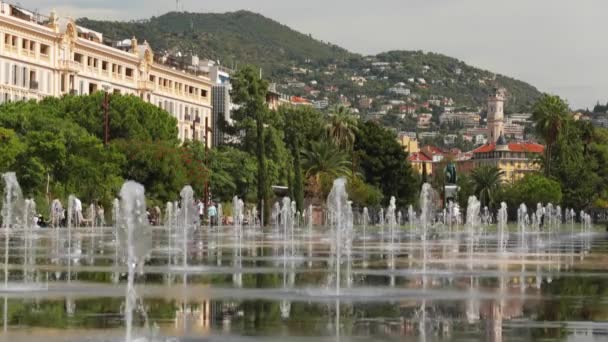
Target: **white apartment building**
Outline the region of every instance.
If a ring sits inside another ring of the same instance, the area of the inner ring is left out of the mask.
[[[85,95],[101,90],[109,92],[134,95],[167,111],[177,119],[180,140],[194,139],[207,142],[210,146],[212,141],[210,133],[204,126],[206,121],[211,126],[211,83],[208,77],[200,76],[167,66],[155,60],[153,51],[146,41],[139,45],[135,38],[121,42],[119,48],[104,44],[102,34],[76,25],[72,18],[58,18],[54,12],[48,18],[37,15],[7,3],[0,1],[0,102],[39,99],[49,96],[59,97],[66,94]]]

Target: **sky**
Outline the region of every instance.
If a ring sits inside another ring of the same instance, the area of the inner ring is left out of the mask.
[[[562,96],[574,109],[592,107],[597,101],[608,102],[608,46],[605,42],[606,27],[605,18],[608,11],[608,0],[344,0],[217,0],[213,1],[193,0],[180,0],[177,6],[175,0],[21,0],[20,5],[46,14],[55,8],[60,16],[83,17],[110,20],[142,19],[178,9],[193,12],[223,12],[245,9],[257,12],[320,40],[328,41],[361,54],[374,54],[389,50],[422,50],[442,53],[463,60],[468,64],[529,82],[540,90]]]

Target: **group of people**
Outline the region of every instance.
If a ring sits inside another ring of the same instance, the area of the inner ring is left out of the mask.
[[[95,226],[105,226],[105,211],[103,206],[99,203],[92,203],[83,215],[83,208],[81,200],[74,197],[72,209],[72,224],[77,227],[81,226],[81,225],[94,227]],[[54,228],[67,225],[67,211],[64,207],[59,199],[54,199],[51,205],[50,212],[50,226]]]
[[[206,212],[206,218],[205,215],[205,205],[203,201],[199,199],[196,203],[201,224],[207,217],[209,226],[218,226],[218,212],[216,204],[213,200],[207,205]]]

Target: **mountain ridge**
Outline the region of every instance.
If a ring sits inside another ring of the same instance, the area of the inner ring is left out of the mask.
[[[514,78],[471,66],[461,60],[438,53],[406,50],[393,50],[369,56],[352,52],[335,44],[324,42],[297,31],[279,22],[255,12],[241,10],[236,12],[216,13],[172,12],[138,21],[107,21],[84,18],[78,19],[79,25],[101,32],[109,39],[118,40],[135,37],[149,41],[155,52],[174,51],[196,54],[203,58],[221,61],[222,65],[233,66],[251,64],[261,67],[268,78],[280,84],[305,83],[306,87],[281,87],[286,93],[306,97],[311,100],[327,98],[331,102],[341,101],[346,95],[354,105],[361,96],[383,98],[394,83],[402,83],[408,79],[424,79],[428,84],[411,83],[407,85],[421,102],[438,98],[454,100],[456,106],[471,107],[483,107],[487,94],[495,87],[505,87],[511,96],[506,111],[513,112],[530,110],[532,104],[541,94],[534,86]],[[399,68],[373,69],[370,60],[386,61]],[[358,77],[365,78],[365,85],[352,85],[352,79]],[[310,82],[318,84],[317,89],[311,89]],[[378,109],[372,106],[367,112]],[[335,91],[326,91],[327,87]]]

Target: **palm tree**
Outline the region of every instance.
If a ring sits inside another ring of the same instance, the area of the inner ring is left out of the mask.
[[[329,119],[327,125],[326,124],[327,135],[334,144],[340,148],[348,149],[352,149],[355,141],[355,134],[357,131],[357,117],[352,114],[349,109],[343,106],[334,106],[329,115]]]
[[[495,204],[494,202],[495,196],[501,185],[504,172],[497,167],[487,165],[475,168],[471,174],[471,181],[473,185],[474,194],[478,197],[482,205],[485,206],[491,207]]]
[[[339,150],[332,144],[322,141],[311,142],[309,149],[302,151],[302,164],[307,178],[313,178],[317,179],[324,174],[335,178],[346,175],[350,172],[351,163],[345,153]]]
[[[544,94],[534,106],[532,117],[536,125],[536,131],[538,135],[542,137],[546,144],[545,153],[545,174],[550,176],[551,168],[552,154],[555,143],[558,141],[561,131],[565,124],[568,118],[569,109],[567,103],[557,96]]]

